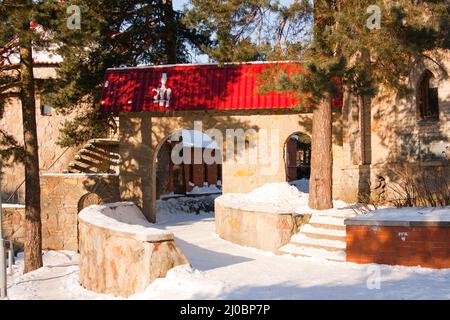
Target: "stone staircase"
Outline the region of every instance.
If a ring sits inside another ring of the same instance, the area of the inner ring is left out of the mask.
[[[335,261],[346,261],[346,234],[344,220],[350,216],[345,214],[341,214],[337,212],[313,214],[308,223],[301,226],[299,232],[292,237],[290,243],[280,248],[279,251],[282,254],[290,254],[294,256],[319,257]]]
[[[74,157],[74,159],[62,173],[106,173],[113,174],[118,173],[119,166],[121,162],[121,158],[118,152],[119,146],[119,141],[115,139],[91,139],[80,149]]]

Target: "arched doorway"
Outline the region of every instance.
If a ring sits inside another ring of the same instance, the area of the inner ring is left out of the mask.
[[[155,153],[155,160],[154,164],[155,174],[154,183],[156,198],[156,215],[162,210],[167,212],[164,201],[170,201],[170,209],[176,209],[176,201],[180,202],[179,208],[186,208],[186,213],[199,213],[199,211],[212,211],[213,207],[214,197],[221,194],[222,184],[222,153],[218,145],[206,134],[202,132],[194,130],[179,130],[174,133],[166,137],[158,146]]]
[[[303,192],[309,192],[309,183],[311,163],[311,137],[308,135],[301,132],[297,132],[290,135],[287,139],[284,146],[285,167],[286,177],[286,181],[298,187]]]
[[[97,194],[92,192],[88,192],[81,197],[78,202],[77,208],[78,210],[78,214],[84,209],[92,205],[99,205],[104,203],[103,199]],[[77,245],[78,251],[79,251],[80,244],[79,246],[80,239],[79,234],[79,221],[77,218]]]

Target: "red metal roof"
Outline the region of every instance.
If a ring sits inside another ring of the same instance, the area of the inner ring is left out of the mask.
[[[135,111],[202,110],[269,109],[284,109],[294,107],[299,99],[292,93],[287,92],[283,93],[270,92],[265,94],[258,92],[259,82],[258,76],[268,68],[273,67],[291,72],[301,71],[301,64],[293,62],[255,63],[215,65],[177,65],[108,69],[106,73],[100,109],[103,112]]]

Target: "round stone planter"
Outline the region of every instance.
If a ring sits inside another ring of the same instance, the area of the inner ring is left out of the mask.
[[[185,256],[176,244],[172,233],[157,228],[146,220],[140,210],[132,203],[116,203],[104,205],[95,205],[82,210],[79,215],[80,245],[80,281],[83,287],[96,292],[126,297],[144,291],[147,286],[156,279],[165,276],[168,270],[178,265],[187,264],[188,262]]]
[[[216,199],[215,206],[215,215],[216,233],[223,239],[241,245],[278,253],[278,249],[290,242],[292,235],[298,232],[304,218],[302,215],[294,215],[291,213],[273,213],[253,211],[234,208],[227,206]]]

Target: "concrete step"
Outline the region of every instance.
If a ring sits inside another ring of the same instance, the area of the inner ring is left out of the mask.
[[[325,215],[320,215],[314,214],[316,215],[312,215],[311,219],[309,220],[309,224],[314,227],[318,228],[327,229],[331,229],[336,230],[345,231],[345,229],[344,218],[339,218],[331,216]]]
[[[322,249],[305,247],[300,247],[290,243],[277,250],[282,254],[289,254],[295,256],[311,257],[316,258],[320,258],[329,260],[334,261],[339,261],[341,262],[346,261],[346,257],[345,250],[335,251],[331,251]]]
[[[327,228],[321,228],[313,226],[310,224],[305,224],[307,225],[303,225],[300,229],[300,233],[301,233],[311,238],[331,240],[340,241],[346,242],[346,234],[345,229],[343,230],[339,230]]]
[[[345,225],[342,226],[338,225],[327,224],[315,223],[317,222],[312,223],[310,222],[309,224],[314,227],[317,228],[324,229],[328,229],[341,231],[345,231],[346,229]]]
[[[98,172],[94,171],[90,168],[81,166],[77,163],[69,163],[68,167],[68,171],[71,173],[96,173]]]
[[[330,240],[324,239],[312,238],[300,233],[293,236],[290,243],[300,247],[307,247],[311,248],[324,249],[330,251],[340,251],[346,249],[346,242],[342,241]]]
[[[101,150],[97,149],[89,150],[91,149],[81,149],[78,153],[78,154],[83,156],[84,157],[88,157],[98,161],[104,161],[108,160],[109,161],[114,160],[118,160],[120,159],[120,155],[110,152],[105,152]]]

